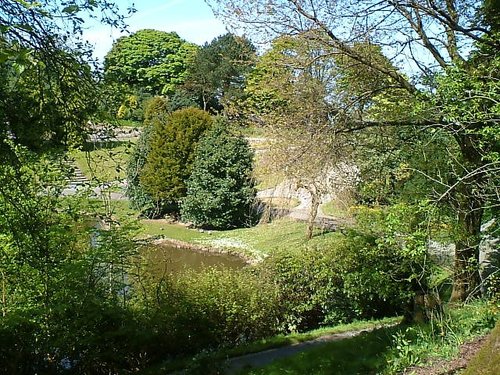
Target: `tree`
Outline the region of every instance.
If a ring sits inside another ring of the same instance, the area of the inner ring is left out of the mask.
[[[345,56],[360,69],[371,69],[386,78],[386,85],[372,89],[342,101],[334,118],[337,131],[353,131],[370,127],[411,126],[417,131],[435,129],[448,135],[456,145],[458,151],[454,182],[448,185],[446,192],[450,208],[456,212],[456,226],[457,230],[453,300],[464,300],[476,290],[479,282],[478,269],[478,249],[484,206],[498,206],[498,197],[479,193],[486,186],[494,186],[497,165],[485,161],[490,149],[498,147],[493,139],[484,136],[485,130],[498,125],[498,98],[496,89],[483,92],[472,84],[468,93],[458,95],[443,103],[435,87],[444,83],[436,80],[436,74],[451,80],[453,69],[462,71],[462,77],[472,75],[478,81],[498,87],[498,67],[492,58],[497,55],[500,45],[498,37],[498,19],[484,14],[499,14],[494,2],[453,0],[445,1],[400,1],[386,0],[376,3],[369,1],[352,2],[348,1],[335,2],[288,0],[246,2],[242,0],[233,1],[213,0],[208,3],[233,26],[237,26],[264,37],[278,33],[297,34],[312,30],[319,30],[314,39],[323,45],[326,53]],[[375,120],[365,114],[350,122],[345,115],[358,100],[370,101],[388,96],[396,97],[395,93],[401,93],[418,105],[406,117],[402,112],[396,120],[391,112],[393,105],[387,106],[383,116]],[[406,60],[407,72],[390,68],[356,49],[356,42],[368,42],[382,48],[389,61],[402,66]],[[488,76],[480,78],[474,74],[476,61],[468,55],[471,48],[481,49],[485,64],[494,72]],[[485,93],[484,104],[479,111],[474,105],[470,107],[476,115],[460,120],[450,114],[457,113],[455,104],[474,104]],[[485,110],[488,116],[477,116]]]
[[[218,37],[207,43],[197,51],[196,55],[189,65],[186,78],[185,87],[188,91],[192,92],[200,96],[203,110],[207,110],[211,109],[217,111],[221,110],[223,106],[223,102],[233,99],[241,94],[245,81],[245,75],[253,68],[255,57],[255,48],[248,39],[228,33]]]
[[[304,189],[310,194],[311,204],[306,235],[308,239],[312,238],[314,226],[321,200],[324,196],[346,188],[349,183],[339,184],[339,175],[349,175],[349,150],[350,146],[341,135],[330,131],[329,115],[331,111],[332,104],[328,96],[327,89],[331,82],[334,73],[331,59],[327,61],[317,59],[322,47],[313,41],[306,34],[294,37],[283,36],[274,40],[271,47],[259,60],[253,72],[249,74],[243,105],[248,117],[254,121],[258,119],[259,126],[264,127],[269,135],[270,145],[268,152],[262,157],[270,173],[281,173],[296,186]]]
[[[124,83],[135,89],[142,89],[154,95],[171,95],[177,87],[184,82],[188,62],[196,52],[196,46],[183,40],[174,32],[169,33],[156,30],[144,29],[118,39],[105,57],[104,68],[106,79],[110,82]]]
[[[119,314],[123,281],[103,283],[102,265],[107,263],[122,271],[127,252],[132,249],[130,241],[119,241],[112,233],[92,249],[90,222],[94,219],[84,216],[79,205],[70,198],[61,199],[60,193],[67,184],[68,169],[60,152],[81,144],[87,133],[87,123],[95,115],[98,93],[95,77],[90,68],[90,50],[80,39],[84,16],[101,17],[106,22],[120,27],[122,23],[114,4],[108,1],[70,1],[0,1],[0,233],[0,287],[2,294],[0,328],[0,366],[5,373],[60,373],[68,363],[75,372],[98,372],[106,368],[113,373],[110,365],[95,355],[101,333],[112,330],[106,321],[121,320]],[[110,271],[106,276],[115,277]]]
[[[127,195],[130,200],[131,206],[143,212],[146,216],[150,216],[155,209],[155,203],[150,195],[146,193],[140,182],[140,177],[149,153],[151,149],[151,140],[153,132],[153,124],[157,121],[164,121],[169,112],[169,104],[168,100],[162,97],[154,97],[146,104],[144,124],[142,131],[128,162],[127,169]]]
[[[248,225],[251,221],[251,213],[256,194],[255,184],[252,175],[253,153],[248,143],[243,137],[232,134],[224,120],[219,119],[212,129],[204,136],[197,148],[191,174],[186,184],[187,188],[187,195],[182,201],[181,212],[183,220],[193,222],[194,226],[218,229],[228,229]]]
[[[101,14],[103,22],[112,23],[119,27],[123,27],[122,18],[117,12],[115,5],[106,1],[84,1],[63,2],[49,1],[41,3],[34,2],[2,1],[0,7],[0,130],[1,147],[6,152],[11,149],[4,147],[3,140],[10,138],[32,149],[42,150],[53,145],[68,145],[81,142],[85,137],[88,121],[95,111],[99,96],[95,94],[95,77],[90,68],[90,48],[79,37],[82,31],[82,14],[86,13],[91,17],[96,17]]]
[[[187,108],[173,112],[166,117],[160,116],[152,119],[153,131],[151,139],[150,150],[146,158],[145,164],[139,176],[140,183],[146,193],[152,197],[156,205],[155,215],[178,211],[179,200],[186,195],[186,182],[190,175],[196,148],[199,141],[205,132],[212,124],[212,117],[204,111],[194,108]]]

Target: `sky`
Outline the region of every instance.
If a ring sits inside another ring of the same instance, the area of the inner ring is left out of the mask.
[[[124,11],[133,3],[138,11],[126,20],[130,33],[142,29],[154,29],[169,32],[176,31],[184,40],[201,45],[220,35],[225,34],[226,30],[222,22],[216,19],[208,5],[202,0],[138,0],[134,2],[130,0],[115,0],[114,2]],[[102,62],[105,55],[111,49],[113,41],[122,35],[111,27],[98,24],[88,24],[88,28],[84,32],[84,38],[94,46],[94,56]]]

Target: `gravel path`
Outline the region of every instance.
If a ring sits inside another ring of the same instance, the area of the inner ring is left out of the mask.
[[[299,205],[295,207],[288,209],[288,213],[286,216],[299,221],[308,221],[312,202],[311,194],[305,188],[295,188],[292,182],[285,181],[273,188],[266,189],[258,192],[257,197],[262,199],[283,198],[288,199],[293,198],[299,200]],[[331,195],[326,195],[321,198],[321,203],[319,207],[315,222],[320,226],[331,227],[335,227],[339,224],[338,220],[334,217],[327,215],[322,211],[321,206],[332,199]]]

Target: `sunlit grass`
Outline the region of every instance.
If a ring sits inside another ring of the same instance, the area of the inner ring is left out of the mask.
[[[352,338],[329,343],[274,362],[262,368],[243,371],[240,375],[297,374],[315,374],[319,375],[342,374],[369,374],[373,373],[388,374],[400,373],[403,369],[413,365],[422,365],[440,359],[450,359],[458,355],[460,345],[491,330],[500,315],[497,307],[488,302],[481,301],[458,308],[454,306],[447,307],[443,317],[444,321],[439,321],[435,318],[426,324],[385,328],[368,333]],[[442,323],[445,331],[435,329]]]
[[[383,325],[390,325],[397,324],[401,319],[397,317],[377,320],[356,322],[335,326],[325,327],[308,332],[302,333],[296,333],[288,335],[279,335],[253,342],[248,343],[232,348],[224,348],[212,352],[208,352],[194,359],[188,358],[181,358],[173,361],[169,361],[153,366],[142,373],[144,374],[151,374],[162,373],[179,370],[193,365],[195,361],[214,362],[222,362],[228,358],[235,357],[300,343],[316,339],[323,336],[361,330],[370,330]]]
[[[75,159],[75,163],[82,172],[89,180],[93,180],[99,183],[109,183],[126,179],[126,170],[129,158],[133,148],[133,142],[125,141],[127,142],[113,142],[89,144],[86,150],[78,150],[73,152],[71,156]]]

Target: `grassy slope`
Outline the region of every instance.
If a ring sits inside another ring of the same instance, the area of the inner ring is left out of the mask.
[[[126,168],[128,159],[132,150],[133,143],[127,141],[125,142],[111,142],[100,144],[93,144],[89,145],[90,149],[83,151],[79,150],[73,152],[71,156],[75,159],[76,164],[87,178],[96,180],[101,183],[108,183],[119,180],[123,180],[126,176]]]
[[[451,309],[446,315],[445,322],[433,321],[426,325],[414,326],[402,326],[385,328],[364,334],[354,338],[330,343],[294,356],[279,360],[265,367],[258,369],[250,369],[242,373],[249,375],[296,374],[314,374],[319,375],[346,374],[366,374],[371,373],[394,374],[409,366],[425,363],[437,358],[451,358],[457,355],[460,344],[473,338],[484,334],[491,329],[500,314],[498,306],[482,302],[478,302],[458,309]],[[490,346],[491,349],[486,348],[479,365],[483,370],[491,359],[488,353],[494,348]],[[444,331],[431,333],[439,324],[443,324]],[[498,363],[498,352],[495,358],[492,363]],[[468,372],[473,375],[480,372]]]
[[[280,335],[249,343],[233,348],[225,348],[217,351],[204,353],[204,355],[194,358],[181,358],[177,360],[165,362],[154,366],[143,372],[146,375],[150,374],[165,373],[182,369],[188,367],[196,367],[197,362],[201,362],[213,364],[230,358],[263,351],[295,344],[312,340],[323,336],[353,331],[364,330],[369,330],[382,325],[393,325],[401,319],[396,317],[394,318],[387,318],[379,320],[354,322],[349,324],[320,328],[309,332],[286,335]]]
[[[462,375],[496,375],[500,370],[500,321],[497,321],[496,327],[492,332],[484,346],[470,362],[467,368]]]

